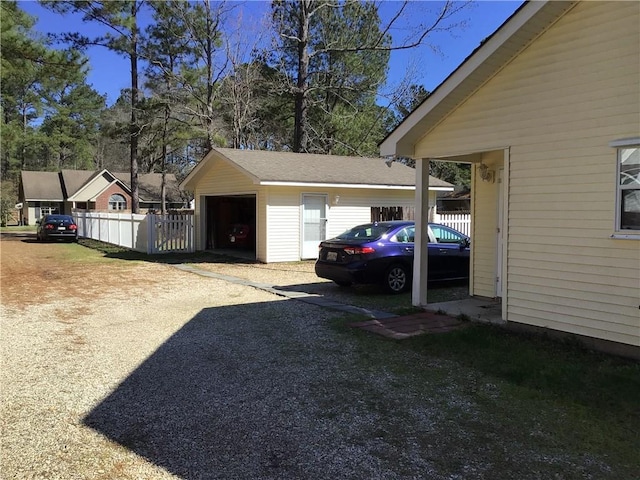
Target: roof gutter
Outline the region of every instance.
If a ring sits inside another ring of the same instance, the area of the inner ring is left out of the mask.
[[[368,184],[353,184],[331,183],[292,182],[282,181],[261,181],[258,185],[267,186],[310,187],[327,188],[341,188],[364,189],[397,190],[415,190],[415,185],[390,185]],[[448,187],[442,186],[434,187],[430,186],[429,190],[440,191],[453,191],[455,187]]]

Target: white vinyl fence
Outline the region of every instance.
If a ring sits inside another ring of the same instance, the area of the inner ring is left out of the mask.
[[[471,213],[457,212],[459,213],[435,213],[433,216],[433,222],[442,224],[450,227],[470,237]]]
[[[77,211],[72,214],[78,226],[78,236],[117,245],[140,252],[151,254],[161,253],[180,252],[190,253],[195,251],[194,234],[194,216],[190,214],[161,215],[149,214],[120,214]]]

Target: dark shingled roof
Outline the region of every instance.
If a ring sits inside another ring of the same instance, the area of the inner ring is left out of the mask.
[[[100,172],[84,170],[62,170],[60,174],[62,178],[63,186],[66,194],[64,198],[67,198],[74,194],[91,179],[95,177]]]
[[[63,170],[59,172],[21,171],[21,177],[24,199],[28,201],[55,201],[60,202],[73,195],[98,175],[101,171],[75,170]],[[139,174],[139,198],[145,202],[160,202],[161,179],[162,175],[158,173],[149,173],[147,174]],[[166,174],[167,185],[166,196],[168,202],[180,202],[181,198],[175,174]],[[112,172],[112,175],[123,183],[130,189],[130,173]]]
[[[26,171],[21,171],[21,182],[25,200],[38,201],[53,201],[60,202],[65,199],[59,174],[58,172]]]
[[[399,163],[394,162],[391,167],[387,167],[383,158],[372,158],[315,154],[220,148],[216,148],[212,151],[221,155],[236,165],[248,174],[261,182],[316,183],[371,185],[408,186],[415,186],[415,169]],[[452,184],[430,176],[430,187],[452,187]]]

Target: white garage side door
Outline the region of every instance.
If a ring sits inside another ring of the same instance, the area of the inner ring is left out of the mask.
[[[302,206],[303,210],[302,219],[302,233],[301,231],[302,244],[301,259],[312,259],[317,258],[319,242],[326,238],[326,227],[327,217],[326,213],[327,207],[327,195],[316,195],[304,194],[302,197]]]

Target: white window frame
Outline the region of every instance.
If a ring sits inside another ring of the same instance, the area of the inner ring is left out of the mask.
[[[108,206],[109,211],[122,211],[127,209],[127,204],[126,197],[118,193],[110,195]],[[112,200],[115,196],[122,198],[122,200]]]
[[[59,209],[58,206],[53,205],[49,204],[44,204],[39,207],[40,209],[40,217],[44,217],[46,215],[55,214],[59,213]]]
[[[616,149],[616,190],[615,213],[615,223],[614,228],[615,232],[612,236],[613,238],[636,239],[640,239],[640,229],[622,229],[621,222],[622,195],[624,191],[631,190],[640,190],[640,184],[636,185],[632,184],[628,185],[623,185],[620,180],[621,174],[621,156],[623,150],[635,148],[640,148],[640,137],[623,139],[610,142],[610,146]]]

